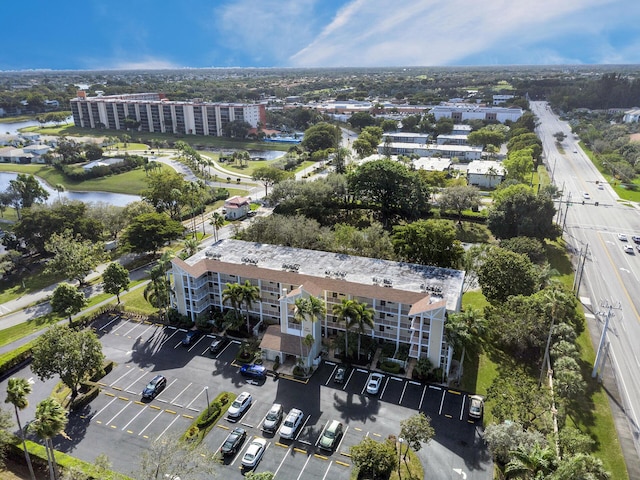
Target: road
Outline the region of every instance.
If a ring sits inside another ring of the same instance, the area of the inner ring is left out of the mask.
[[[543,143],[545,160],[557,186],[564,192],[561,207],[565,229],[564,237],[576,260],[579,252],[588,250],[579,294],[590,328],[596,328],[599,337],[607,316],[611,315],[605,345],[606,354],[599,370],[600,375],[613,372],[637,455],[640,450],[640,430],[638,420],[640,409],[640,362],[638,358],[636,341],[640,336],[640,254],[631,240],[631,235],[640,235],[640,214],[633,202],[621,202],[615,193],[579,146],[567,123],[559,120],[551,111],[545,102],[531,102],[531,108],[539,119],[538,133]],[[553,133],[563,131],[567,136],[563,143],[563,151],[559,151]],[[630,245],[637,251],[632,254],[624,253],[624,245]],[[627,234],[628,241],[624,242],[618,239],[618,233]],[[584,197],[585,191],[589,194],[589,200]]]

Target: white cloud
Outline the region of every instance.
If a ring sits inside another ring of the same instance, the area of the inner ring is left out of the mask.
[[[353,0],[339,11],[332,22],[314,39],[290,57],[290,64],[296,66],[320,66],[451,65],[479,54],[484,58],[489,51],[498,61],[503,55],[511,59],[514,52],[521,52],[523,56],[510,63],[539,63],[542,58],[570,58],[574,54],[562,54],[562,47],[549,49],[549,40],[560,36],[569,42],[571,31],[597,34],[603,27],[590,13],[624,0],[538,0],[534,2],[511,0],[491,0],[485,3],[474,0],[407,0],[391,3],[387,0]],[[532,48],[543,42],[539,52]]]
[[[214,28],[213,34],[232,51],[241,52],[242,57],[259,59],[263,57],[281,59],[285,59],[313,39],[313,30],[319,28],[314,11],[323,4],[321,0],[262,0],[257,2],[253,0],[237,0],[230,2],[213,12],[214,20],[209,24],[210,28]]]
[[[182,67],[166,60],[158,58],[148,57],[133,61],[117,61],[113,63],[113,65],[106,68],[121,70],[150,70],[173,69],[181,68]]]

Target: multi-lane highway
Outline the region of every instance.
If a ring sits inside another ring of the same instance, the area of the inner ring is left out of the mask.
[[[559,120],[545,102],[531,102],[531,108],[539,120],[538,133],[543,143],[546,164],[553,175],[554,182],[563,192],[561,207],[565,229],[564,237],[574,255],[576,262],[580,252],[588,251],[579,295],[591,328],[596,328],[599,336],[605,323],[607,314],[611,314],[604,357],[599,369],[599,373],[613,373],[619,390],[623,410],[632,434],[636,451],[640,452],[640,426],[638,422],[640,411],[640,363],[637,343],[640,338],[640,252],[631,237],[635,235],[640,236],[640,211],[629,202],[621,201],[579,146],[567,123]],[[559,148],[553,135],[557,132],[564,132],[567,136]],[[626,242],[620,239],[618,234],[626,234]],[[625,252],[625,245],[633,248],[630,253]]]

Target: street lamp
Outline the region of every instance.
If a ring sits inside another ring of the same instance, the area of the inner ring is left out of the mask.
[[[205,386],[204,388],[206,396],[207,406],[207,418],[209,417],[210,411],[210,404],[208,392],[208,386]]]

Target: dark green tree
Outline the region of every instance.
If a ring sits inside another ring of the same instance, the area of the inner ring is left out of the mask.
[[[362,442],[351,447],[350,452],[352,461],[359,469],[360,473],[364,478],[379,479],[387,478],[396,465],[396,450],[394,445],[390,441],[378,442],[367,436]]]
[[[449,268],[456,267],[463,258],[464,250],[460,241],[456,239],[456,232],[453,223],[447,220],[419,220],[409,224],[397,226],[393,229],[392,243],[396,254],[399,259],[410,263],[418,263],[424,265],[431,265]]]
[[[54,256],[49,261],[45,271],[56,274],[61,275],[65,278],[76,280],[81,284],[89,273],[101,262],[104,257],[104,245],[100,243],[95,243],[89,240],[83,240],[80,235],[75,235],[69,230],[59,234],[55,232],[45,244],[45,249]]]
[[[72,322],[72,315],[79,313],[86,304],[87,302],[84,293],[76,287],[67,283],[61,282],[55,289],[50,300],[50,304],[53,311],[58,314],[68,316],[69,322]]]
[[[10,180],[8,189],[10,194],[14,195],[17,200],[15,206],[19,217],[22,209],[30,208],[35,202],[43,202],[49,197],[49,193],[44,189],[33,175],[23,174],[18,174],[16,179]]]
[[[341,134],[340,128],[325,122],[322,122],[308,128],[304,133],[304,138],[302,142],[302,146],[311,153],[321,150],[325,150],[329,148],[336,149],[339,145]]]
[[[184,227],[180,222],[173,220],[167,215],[163,213],[149,213],[140,215],[132,220],[131,224],[126,228],[122,236],[124,242],[132,251],[140,253],[151,252],[156,253],[160,247],[166,243],[179,237],[184,232]]]
[[[553,223],[553,218],[556,212],[553,201],[550,197],[536,195],[530,187],[523,185],[512,185],[494,192],[494,203],[489,210],[487,224],[493,235],[500,239],[524,236],[536,238],[540,240],[557,238],[560,233],[559,227]]]
[[[478,280],[484,295],[489,302],[504,302],[510,295],[531,295],[535,291],[537,283],[537,272],[528,257],[494,246],[488,253],[478,271]]]
[[[118,304],[120,303],[119,294],[124,290],[128,290],[130,281],[129,272],[124,266],[117,262],[112,262],[107,267],[102,275],[104,291],[112,295],[116,295]]]
[[[264,185],[265,189],[265,198],[268,194],[268,188],[275,184],[280,182],[291,175],[286,172],[278,168],[271,166],[257,167],[253,172],[252,179],[260,182]]]
[[[92,330],[75,330],[66,325],[54,325],[37,339],[33,348],[31,369],[42,381],[58,375],[63,383],[72,390],[72,399],[77,396],[80,383],[89,376],[102,369],[104,358],[100,341]]]
[[[461,224],[462,214],[463,210],[468,210],[479,207],[481,201],[479,191],[476,187],[472,186],[461,185],[459,186],[454,186],[443,189],[440,193],[438,201],[441,211],[452,210],[458,214],[458,223]]]

